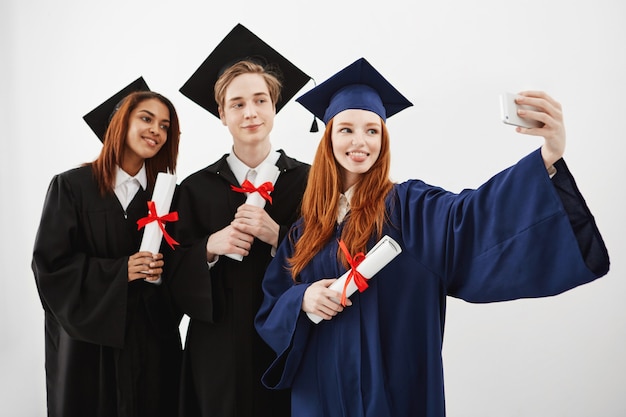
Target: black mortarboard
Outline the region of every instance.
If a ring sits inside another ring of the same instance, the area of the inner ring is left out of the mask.
[[[113,114],[117,109],[124,98],[133,92],[140,91],[151,91],[141,75],[140,77],[128,85],[87,114],[83,118],[97,136],[103,143],[105,134]]]
[[[341,111],[348,109],[359,109],[372,111],[377,114],[384,120],[389,117],[412,105],[399,91],[395,88],[364,58],[360,58],[328,79],[298,98],[296,100],[321,120],[326,123]]]
[[[221,74],[229,67],[239,61],[246,60],[251,60],[260,64],[265,67],[269,66],[280,69],[280,79],[282,83],[281,97],[275,105],[277,113],[311,78],[270,46],[242,25],[238,23],[216,47],[189,79],[184,84],[179,91],[200,106],[219,118],[218,106],[214,98],[214,85]]]

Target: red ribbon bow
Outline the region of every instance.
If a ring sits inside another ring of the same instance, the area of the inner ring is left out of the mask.
[[[351,279],[353,279],[360,293],[361,292],[368,288],[367,279],[360,273],[356,269],[361,262],[365,259],[365,255],[361,252],[357,253],[354,258],[350,255],[348,250],[344,242],[341,239],[338,244],[346,257],[349,264],[351,268],[350,272],[345,282],[340,301],[342,306],[346,307],[346,291]]]
[[[166,231],[164,227],[164,222],[173,222],[178,221],[178,212],[173,212],[169,213],[163,216],[159,216],[158,217],[154,201],[147,201],[149,215],[137,221],[138,226],[138,230],[139,230],[148,224],[154,221],[157,221],[160,228],[166,241],[173,250],[175,245],[179,245],[179,243],[172,238]]]
[[[271,204],[272,202],[272,198],[270,194],[274,189],[272,182],[266,182],[262,184],[258,187],[255,187],[249,180],[245,180],[242,185],[242,187],[238,187],[231,185],[231,190],[242,193],[248,193],[259,192],[260,195]]]

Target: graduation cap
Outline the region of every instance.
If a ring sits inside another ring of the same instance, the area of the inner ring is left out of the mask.
[[[100,105],[84,116],[83,119],[103,143],[104,137],[112,116],[119,107],[123,99],[131,93],[138,91],[150,91],[149,87],[141,75],[139,78],[132,82]]]
[[[200,66],[178,91],[214,115],[219,118],[218,106],[214,98],[214,86],[219,77],[225,70],[239,61],[248,60],[258,63],[266,68],[279,68],[282,85],[281,97],[275,105],[277,113],[311,78],[270,46],[242,25],[238,23],[215,48]]]
[[[384,120],[406,108],[414,105],[395,88],[364,58],[360,58],[325,81],[295,100],[301,104],[326,124],[332,118],[343,110],[352,109],[368,110],[377,114]]]

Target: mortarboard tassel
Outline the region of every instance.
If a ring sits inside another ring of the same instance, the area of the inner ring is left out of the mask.
[[[311,126],[310,131],[312,133],[314,133],[319,131],[317,122],[316,117],[314,114],[314,119]],[[311,77],[311,81],[312,80],[314,84],[314,88],[316,87],[316,83],[315,79]]]
[[[310,130],[311,133],[317,132],[319,131],[318,126],[315,115]]]

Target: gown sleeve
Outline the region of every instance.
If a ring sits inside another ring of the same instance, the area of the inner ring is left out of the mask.
[[[204,232],[210,228],[205,222],[202,210],[203,205],[196,201],[196,197],[205,191],[183,182],[178,188],[173,200],[173,207],[179,214],[179,220],[172,225],[172,233],[180,243],[176,250],[165,252],[171,258],[167,261],[171,266],[167,272],[172,293],[175,302],[180,309],[191,318],[209,323],[213,323],[219,319],[220,306],[225,302],[220,280],[213,280],[206,258],[206,245],[209,236]]]
[[[441,278],[447,294],[472,302],[489,302],[555,295],[600,277],[609,270],[608,253],[589,210],[564,162],[557,163],[557,175],[551,180],[546,171],[538,149],[507,170],[496,175],[476,190],[464,190],[457,195],[434,187],[422,187],[407,183],[399,187],[398,200],[404,245],[418,260]]]
[[[41,219],[34,246],[32,266],[37,286],[44,310],[55,317],[67,333],[73,338],[92,343],[122,348],[124,342],[128,277],[127,267],[128,257],[109,259],[90,256],[83,251],[86,246],[78,217],[77,199],[68,180],[61,175],[57,175],[52,180],[46,195]]]
[[[277,353],[277,357],[262,377],[263,384],[269,388],[281,389],[290,387],[295,373],[302,357],[308,334],[312,324],[302,311],[302,302],[304,294],[310,283],[293,283],[286,261],[293,253],[292,239],[286,238],[280,245],[274,258],[266,271],[262,286],[264,295],[264,299],[255,319],[255,326],[258,332],[268,345]]]
[[[575,181],[564,160],[562,159],[556,162],[557,174],[553,177],[552,182],[557,192],[566,212],[573,231],[576,237],[581,254],[587,266],[595,275],[602,276],[608,273],[610,262],[607,248],[601,235],[594,218],[581,193],[577,186]]]

